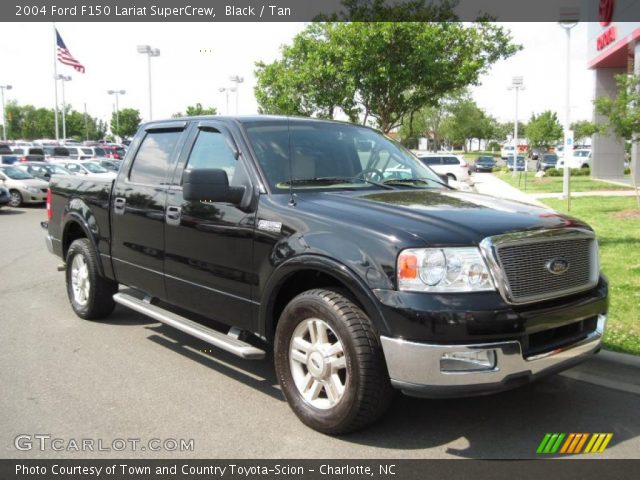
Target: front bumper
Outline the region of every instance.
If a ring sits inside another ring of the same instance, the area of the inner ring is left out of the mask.
[[[47,193],[40,191],[36,193],[26,190],[19,190],[22,196],[23,203],[45,203],[47,198]]]
[[[515,387],[527,383],[540,376],[557,372],[575,365],[600,349],[606,321],[606,315],[599,314],[596,330],[576,342],[539,354],[527,357],[523,355],[520,341],[511,341],[458,345],[440,345],[407,341],[397,338],[382,336],[381,341],[392,385],[409,395],[436,398],[476,395],[490,393]],[[491,350],[495,352],[496,363],[492,369],[477,371],[462,371],[454,372],[441,370],[441,361],[443,354],[475,351],[476,350]]]

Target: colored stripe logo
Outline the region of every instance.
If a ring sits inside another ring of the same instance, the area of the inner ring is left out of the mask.
[[[537,454],[568,454],[591,453],[603,453],[613,436],[613,433],[546,433],[539,445],[536,451]]]

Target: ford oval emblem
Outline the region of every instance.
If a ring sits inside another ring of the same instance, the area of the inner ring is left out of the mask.
[[[546,263],[546,267],[548,271],[552,274],[557,275],[561,274],[567,271],[569,267],[569,262],[565,259],[551,259]]]

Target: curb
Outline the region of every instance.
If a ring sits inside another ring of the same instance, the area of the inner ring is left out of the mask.
[[[594,358],[599,358],[603,360],[628,366],[638,368],[640,368],[640,356],[616,352],[602,349]]]

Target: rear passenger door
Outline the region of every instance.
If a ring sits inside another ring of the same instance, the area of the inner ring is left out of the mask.
[[[112,248],[113,267],[118,281],[147,293],[154,297],[166,299],[164,280],[164,223],[168,181],[175,167],[178,155],[184,141],[183,137],[187,122],[174,123],[151,124],[145,131],[132,160],[119,174],[111,198]]]

